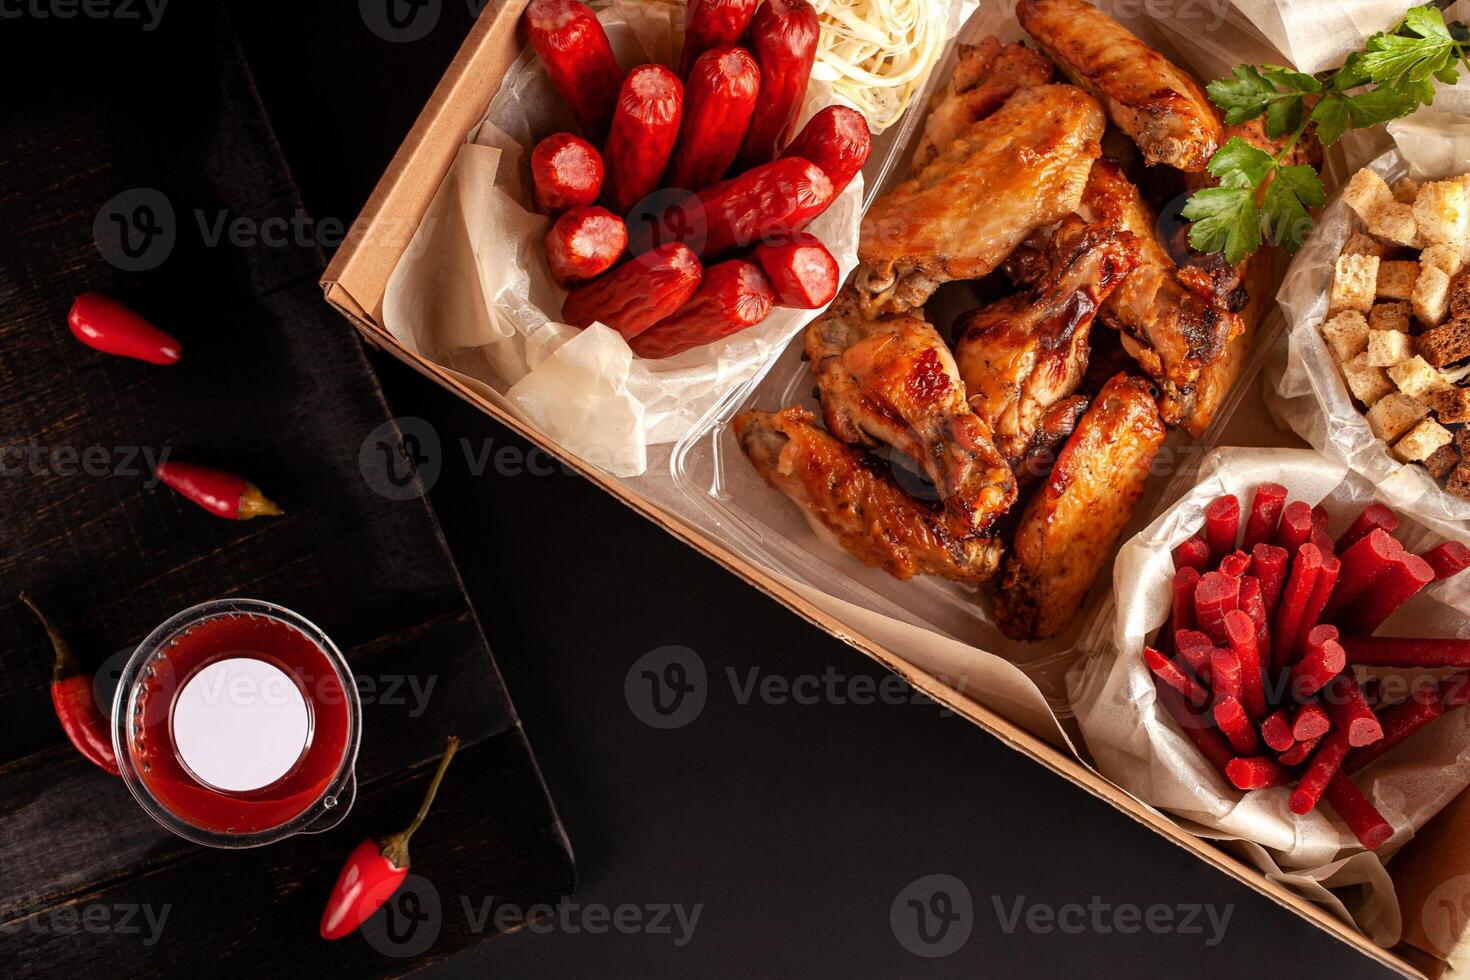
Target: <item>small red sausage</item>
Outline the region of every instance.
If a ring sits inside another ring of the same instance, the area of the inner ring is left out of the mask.
[[[531,0],[523,15],[529,42],[542,61],[553,85],[579,121],[585,135],[594,142],[600,142],[608,132],[619,88],[624,76],[616,61],[604,29],[590,8],[576,0]]]
[[[576,207],[561,215],[545,236],[546,259],[554,280],[566,290],[597,277],[614,265],[626,246],[627,238],[625,225],[621,218],[600,207]]]
[[[725,46],[708,50],[697,59],[687,78],[684,115],[679,136],[664,183],[666,187],[697,191],[721,179],[738,152],[756,103],[760,82],[760,70],[753,57],[742,48]]]
[[[783,152],[782,157],[801,157],[812,161],[822,168],[832,182],[835,194],[840,194],[865,163],[871,152],[871,136],[865,117],[858,111],[845,106],[833,105],[818,111]]]
[[[755,264],[745,260],[735,259],[709,267],[697,292],[683,308],[632,340],[630,345],[637,356],[653,359],[668,357],[696,347],[705,345],[760,323],[769,315],[776,298],[768,279]]]
[[[801,309],[819,309],[831,302],[839,287],[839,268],[835,259],[821,241],[808,233],[798,233],[784,243],[758,245],[754,251],[754,256],[773,286],[780,306]]]
[[[531,153],[531,169],[533,181],[533,198],[536,209],[544,213],[553,214],[569,209],[593,204],[601,191],[604,173],[601,156],[591,144],[571,133],[556,133],[539,142]]]
[[[562,320],[569,325],[584,327],[599,321],[617,331],[626,339],[631,339],[682,307],[698,289],[702,275],[700,263],[692,251],[681,243],[671,243],[654,249],[571,291],[563,304]]]
[[[761,96],[738,157],[742,170],[772,161],[788,140],[806,93],[815,56],[820,29],[816,12],[806,0],[767,0],[757,10],[751,27],[750,44],[761,70]]]
[[[663,65],[649,64],[631,69],[622,85],[604,153],[606,173],[603,196],[604,203],[616,213],[626,214],[633,205],[658,188],[680,128],[683,103],[683,87],[676,76]]]
[[[775,161],[708,188],[696,195],[704,213],[698,223],[705,233],[701,255],[717,255],[733,248],[748,246],[763,240],[780,240],[801,229],[825,210],[834,198],[832,184],[821,169],[809,161],[794,157]]]
[[[690,0],[685,12],[684,45],[681,55],[679,75],[688,81],[690,68],[698,57],[711,48],[737,44],[748,28],[756,10],[758,0]]]

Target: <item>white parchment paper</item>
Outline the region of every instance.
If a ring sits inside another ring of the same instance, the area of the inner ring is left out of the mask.
[[[1309,450],[1227,449],[1216,450],[1203,460],[1199,482],[1118,552],[1114,573],[1114,616],[1111,642],[1068,677],[1068,690],[1078,722],[1098,770],[1144,802],[1188,819],[1219,839],[1248,841],[1258,846],[1245,851],[1268,873],[1294,884],[1331,882],[1346,868],[1361,876],[1364,867],[1386,860],[1470,780],[1470,712],[1450,712],[1353,778],[1396,830],[1392,838],[1375,852],[1347,865],[1338,865],[1363,849],[1326,805],[1301,816],[1290,812],[1285,788],[1243,793],[1229,784],[1198,752],[1156,700],[1153,680],[1142,660],[1142,647],[1167,620],[1173,574],[1172,549],[1203,527],[1205,509],[1217,496],[1233,492],[1246,507],[1260,482],[1278,482],[1287,487],[1290,499],[1325,505],[1333,516],[1329,531],[1336,537],[1375,495],[1372,485],[1339,462]],[[1383,635],[1460,636],[1469,631],[1470,583],[1453,579],[1431,585],[1382,626]],[[1377,884],[1352,915],[1376,941],[1396,941],[1397,907],[1386,875],[1368,877]],[[1470,544],[1470,535],[1453,524],[1405,516],[1396,535],[1413,551],[1451,538]],[[1372,673],[1395,677],[1396,689],[1433,680],[1434,674]]]

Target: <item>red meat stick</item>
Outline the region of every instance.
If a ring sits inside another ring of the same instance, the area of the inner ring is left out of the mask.
[[[1447,579],[1470,567],[1470,548],[1456,541],[1447,541],[1424,552],[1420,555],[1434,570],[1436,581]]]
[[[1360,598],[1342,613],[1341,620],[1344,626],[1362,634],[1370,634],[1414,595],[1434,580],[1434,570],[1424,558],[1402,551],[1385,573],[1376,580],[1372,588],[1363,593]]]
[[[1233,785],[1242,790],[1266,789],[1286,785],[1292,778],[1292,771],[1269,758],[1261,757],[1233,758],[1227,763],[1225,771],[1227,777]]]
[[[662,65],[648,64],[633,68],[622,82],[603,154],[605,175],[602,198],[609,210],[622,215],[658,188],[680,130],[683,111],[683,86],[676,76]]]
[[[1266,663],[1269,659],[1270,641],[1268,619],[1261,593],[1260,581],[1253,576],[1242,576],[1241,583],[1240,607],[1251,619],[1255,625],[1256,633],[1256,645],[1261,654],[1261,663],[1263,672]]]
[[[1322,563],[1322,552],[1315,544],[1307,543],[1298,547],[1277,613],[1272,632],[1272,667],[1277,670],[1287,666],[1294,651],[1294,643],[1313,592]]]
[[[601,207],[573,207],[560,216],[544,238],[545,257],[554,280],[564,289],[570,289],[595,278],[615,265],[626,245],[626,228],[622,219]]]
[[[754,15],[759,0],[691,0],[686,9],[683,48],[680,61],[679,76],[687,78],[696,59],[711,48],[738,43],[748,28]]]
[[[1331,721],[1327,710],[1318,702],[1312,701],[1301,705],[1297,710],[1292,720],[1292,737],[1297,742],[1305,741],[1326,734],[1331,728]]]
[[[1194,630],[1197,624],[1194,603],[1195,592],[1201,576],[1193,567],[1185,566],[1176,571],[1172,585],[1173,596],[1171,629],[1176,632],[1180,630]]]
[[[1338,773],[1329,783],[1325,792],[1327,801],[1363,846],[1370,850],[1376,849],[1393,835],[1393,828],[1372,804],[1345,775]]]
[[[1224,776],[1227,772],[1227,767],[1235,759],[1227,741],[1212,725],[1209,720],[1191,710],[1181,694],[1166,685],[1156,685],[1158,699],[1200,753]]]
[[[799,113],[809,82],[820,32],[818,16],[807,0],[767,0],[757,8],[750,30],[749,44],[761,68],[761,96],[739,153],[739,164],[743,169],[770,162],[788,140]]]
[[[1286,750],[1278,754],[1277,758],[1283,765],[1292,766],[1298,766],[1305,762],[1319,746],[1325,735],[1319,735],[1305,741],[1295,743]]]
[[[542,213],[555,214],[567,209],[591,205],[599,195],[604,177],[604,166],[600,155],[590,143],[570,133],[556,133],[542,140],[532,151],[530,162],[533,184],[533,204]]]
[[[1225,613],[1238,608],[1240,584],[1239,580],[1218,572],[1208,572],[1203,575],[1195,592],[1195,604],[1196,618],[1200,629],[1210,637],[1213,642],[1218,644],[1228,642],[1228,636],[1224,626]]]
[[[1323,612],[1325,619],[1335,620],[1344,609],[1348,608],[1384,574],[1403,550],[1401,544],[1383,529],[1372,529],[1369,534],[1351,546],[1340,555],[1341,566],[1336,587]]]
[[[1442,701],[1445,710],[1451,710],[1461,707],[1470,702],[1470,671],[1462,671],[1446,677],[1439,684],[1437,689]]]
[[[1349,749],[1347,732],[1335,729],[1321,744],[1311,759],[1296,788],[1288,799],[1291,811],[1300,815],[1308,813],[1316,806],[1327,786],[1342,766]]]
[[[1417,638],[1344,636],[1341,641],[1349,663],[1369,666],[1438,668],[1443,667],[1470,667],[1470,640],[1451,638]]]
[[[1347,530],[1335,542],[1335,551],[1340,554],[1365,537],[1377,527],[1390,534],[1397,528],[1399,521],[1397,516],[1389,507],[1377,502],[1369,504],[1354,520]]]
[[[805,232],[798,232],[785,241],[758,245],[753,254],[775,289],[780,306],[799,309],[819,309],[825,307],[835,296],[840,284],[840,269],[835,259],[819,239]]]
[[[1195,708],[1202,708],[1209,700],[1207,692],[1193,679],[1184,673],[1175,662],[1152,647],[1145,647],[1144,656],[1146,664],[1157,679],[1182,694],[1190,705]]]
[[[1324,506],[1319,504],[1312,508],[1312,526],[1309,535],[1309,540],[1320,548],[1325,555],[1334,553],[1334,542],[1326,532],[1331,517]]]
[[[597,143],[607,134],[618,92],[624,76],[613,55],[606,33],[595,15],[586,5],[575,0],[531,0],[523,15],[529,43],[541,59],[554,87],[576,116],[588,138]]]
[[[1208,570],[1210,555],[1209,544],[1201,537],[1197,535],[1186,540],[1177,547],[1174,552],[1174,562],[1176,568],[1191,567],[1202,573]]]
[[[1194,630],[1181,630],[1175,632],[1175,648],[1179,655],[1190,667],[1196,677],[1203,683],[1209,684],[1211,675],[1210,660],[1215,645],[1205,634]]]
[[[1369,706],[1352,674],[1346,672],[1333,680],[1323,694],[1336,728],[1346,731],[1349,745],[1355,748],[1366,746],[1382,739],[1385,735],[1380,722]]]
[[[865,163],[871,153],[871,137],[865,117],[860,112],[845,106],[833,105],[818,111],[782,152],[783,157],[798,156],[812,161],[822,168],[832,182],[835,194],[840,194]]]
[[[1312,528],[1312,508],[1303,501],[1291,501],[1283,510],[1274,543],[1286,549],[1289,555],[1295,554],[1298,548],[1309,540]]]
[[[1294,739],[1291,732],[1291,725],[1287,710],[1283,708],[1273,712],[1261,723],[1261,733],[1263,741],[1274,751],[1283,752],[1293,747]]]
[[[673,243],[644,254],[572,290],[563,303],[562,322],[584,328],[597,320],[617,331],[626,339],[631,339],[682,307],[696,291],[702,278],[702,268],[691,250],[679,243]]]
[[[1329,625],[1321,625],[1314,628],[1308,633],[1303,656],[1292,666],[1290,677],[1292,694],[1298,699],[1309,697],[1325,686],[1344,669],[1346,662],[1344,649],[1338,641],[1338,629]]]
[[[1238,550],[1222,558],[1219,563],[1218,569],[1221,573],[1238,578],[1244,575],[1249,570],[1251,563],[1251,558],[1246,552]]]
[[[1251,574],[1261,582],[1261,595],[1268,617],[1275,615],[1285,582],[1289,555],[1285,548],[1270,544],[1258,544],[1252,550]]]
[[[1214,705],[1213,714],[1216,724],[1225,735],[1233,751],[1242,756],[1250,756],[1259,750],[1259,744],[1256,732],[1240,702],[1233,698],[1227,698]]]
[[[1241,703],[1251,721],[1259,721],[1266,716],[1266,702],[1256,624],[1245,611],[1233,610],[1225,614],[1225,626],[1230,647],[1240,666],[1241,688]],[[1255,750],[1245,750],[1235,746],[1240,754],[1250,754]]]
[[[1226,648],[1216,648],[1211,653],[1210,663],[1211,667],[1211,682],[1215,703],[1219,703],[1227,699],[1241,700],[1243,694],[1242,671],[1239,659],[1233,650]]]
[[[1292,658],[1301,656],[1306,646],[1308,635],[1319,623],[1323,610],[1330,599],[1338,578],[1341,564],[1340,559],[1330,553],[1324,553],[1320,569],[1307,603],[1292,646]]]
[[[1379,718],[1384,733],[1383,738],[1367,746],[1353,751],[1343,767],[1345,773],[1356,772],[1367,766],[1444,713],[1446,709],[1440,690],[1435,685],[1417,691],[1407,700],[1385,711]]]
[[[1231,493],[1215,499],[1205,510],[1205,537],[1210,548],[1212,559],[1217,561],[1236,550],[1238,536],[1240,532],[1240,501]]]
[[[649,359],[669,357],[690,349],[710,343],[760,323],[770,313],[776,297],[765,275],[754,263],[738,258],[707,267],[697,290],[687,304],[649,329],[630,340],[630,347],[637,356]]]
[[[1287,489],[1279,484],[1267,483],[1259,486],[1253,497],[1241,547],[1248,552],[1252,552],[1256,545],[1271,541],[1275,536],[1286,501]]]
[[[697,191],[722,179],[736,155],[757,100],[760,78],[759,68],[750,54],[739,47],[715,47],[700,55],[686,78],[683,117],[678,136],[663,183],[665,187]]]

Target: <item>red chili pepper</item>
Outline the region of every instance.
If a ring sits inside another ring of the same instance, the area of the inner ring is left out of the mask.
[[[381,840],[365,839],[353,850],[338,877],[327,903],[320,925],[320,935],[327,940],[339,939],[353,932],[389,899],[407,874],[410,866],[409,839],[425,819],[447,768],[458,747],[458,738],[451,736],[416,816],[404,831]]]
[[[279,507],[265,496],[258,487],[236,475],[197,464],[182,462],[165,462],[157,467],[155,472],[159,480],[186,498],[219,517],[236,520],[246,520],[262,516],[278,516],[283,513]]]
[[[180,344],[175,338],[154,326],[137,313],[115,300],[99,294],[87,293],[76,297],[68,316],[69,328],[82,343],[105,353],[138,359],[152,364],[165,365],[176,363],[181,357]]]
[[[120,775],[112,740],[110,719],[100,711],[95,699],[93,676],[82,669],[66,641],[26,593],[22,592],[19,598],[31,611],[43,627],[55,653],[51,690],[53,705],[64,732],[79,752],[95,765],[114,776]]]

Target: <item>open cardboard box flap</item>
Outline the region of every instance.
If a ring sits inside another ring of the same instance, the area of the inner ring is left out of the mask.
[[[857,648],[934,699],[1026,755],[1370,957],[1407,976],[1440,977],[1457,957],[1452,952],[1470,927],[1470,850],[1460,829],[1470,825],[1470,797],[1463,795],[1431,822],[1390,866],[1404,902],[1404,942],[1392,952],[1381,949],[1353,928],[1271,880],[1220,847],[1186,832],[1169,817],[1138,802],[1069,754],[1055,731],[1032,732],[974,701],[942,679],[901,658],[868,635],[815,606],[791,586],[645,497],[631,492],[621,481],[577,458],[532,425],[497,406],[459,376],[405,348],[382,324],[382,307],[389,280],[468,133],[480,122],[502,78],[521,50],[518,23],[525,0],[509,0],[482,13],[381,178],[321,281],[327,302],[353,322],[371,344],[385,350],[559,458],[618,499],[827,632]]]

